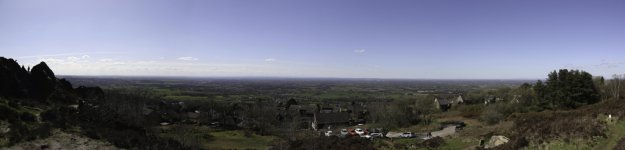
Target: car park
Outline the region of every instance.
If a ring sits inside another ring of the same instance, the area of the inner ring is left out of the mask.
[[[327,131],[323,134],[325,134],[325,136],[334,136],[333,131]]]
[[[414,138],[415,136],[416,135],[411,132],[405,132],[401,134],[400,137],[405,138]]]
[[[369,134],[372,138],[378,138],[383,137],[382,133],[373,133]]]
[[[364,130],[360,128],[356,128],[354,131],[357,133],[355,134],[361,135],[365,135],[365,131]]]

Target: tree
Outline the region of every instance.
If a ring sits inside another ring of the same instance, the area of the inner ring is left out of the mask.
[[[543,87],[541,81],[537,81],[535,88],[536,93],[541,100],[548,103],[551,108],[575,108],[579,106],[598,102],[600,99],[600,95],[592,76],[592,75],[584,71],[561,69],[562,70],[550,72],[546,81],[546,85]]]
[[[619,75],[613,75],[611,80],[609,82],[609,92],[612,97],[612,98],[616,99],[620,99],[621,93],[623,90],[622,82],[624,81],[625,75],[625,74],[621,74]]]
[[[545,94],[544,95],[545,91],[545,87],[542,81],[540,80],[538,80],[534,86],[534,90],[538,97],[540,98],[544,98]]]
[[[287,101],[286,106],[287,104],[286,108],[288,109],[291,105],[298,105],[297,101],[295,99],[291,98]]]

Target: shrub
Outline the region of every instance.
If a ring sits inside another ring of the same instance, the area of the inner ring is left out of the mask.
[[[19,103],[18,102],[14,100],[10,100],[8,103],[10,107],[17,108],[21,107]]]
[[[46,138],[52,135],[51,130],[52,130],[52,126],[48,123],[43,123],[45,124],[41,124],[38,128],[33,131],[33,132],[37,137],[42,138]]]
[[[316,137],[314,138],[291,141],[290,140],[288,149],[310,150],[315,149],[338,149],[345,150],[349,149],[358,150],[373,150],[373,143],[368,140],[361,138],[349,138],[327,137]]]
[[[504,119],[505,116],[497,110],[497,107],[488,107],[484,110],[485,111],[481,113],[480,118],[481,121],[485,122],[490,125],[495,124]]]
[[[461,112],[461,116],[465,117],[466,118],[477,118],[481,115],[483,110],[484,110],[484,106],[482,105],[462,105],[457,109]]]
[[[432,148],[436,148],[443,145],[444,143],[444,139],[440,137],[434,137],[434,138],[423,141],[421,144],[423,147]]]
[[[19,119],[20,113],[16,110],[12,108],[5,105],[0,105],[0,120],[8,120],[10,122],[14,122],[19,121]]]
[[[20,119],[23,121],[30,122],[35,122],[36,120],[36,116],[28,112],[24,112],[20,115]]]
[[[9,145],[12,145],[18,143],[27,138],[28,130],[27,126],[23,123],[20,121],[15,121],[11,123],[10,124],[9,128],[11,129],[8,134],[9,134]]]

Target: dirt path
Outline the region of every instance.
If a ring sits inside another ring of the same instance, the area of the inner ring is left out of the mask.
[[[621,138],[616,146],[615,146],[614,150],[625,150],[625,137],[624,137],[622,138]]]
[[[456,126],[450,126],[443,129],[443,130],[431,132],[432,137],[444,137],[452,135],[456,133]]]

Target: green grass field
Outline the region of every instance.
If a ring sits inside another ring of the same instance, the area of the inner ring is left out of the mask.
[[[278,138],[271,136],[262,136],[251,133],[247,136],[245,134],[243,130],[223,130],[197,126],[187,125],[171,125],[173,126],[158,127],[157,130],[161,130],[161,136],[175,139],[187,145],[195,145],[203,149],[268,149],[268,145]]]

